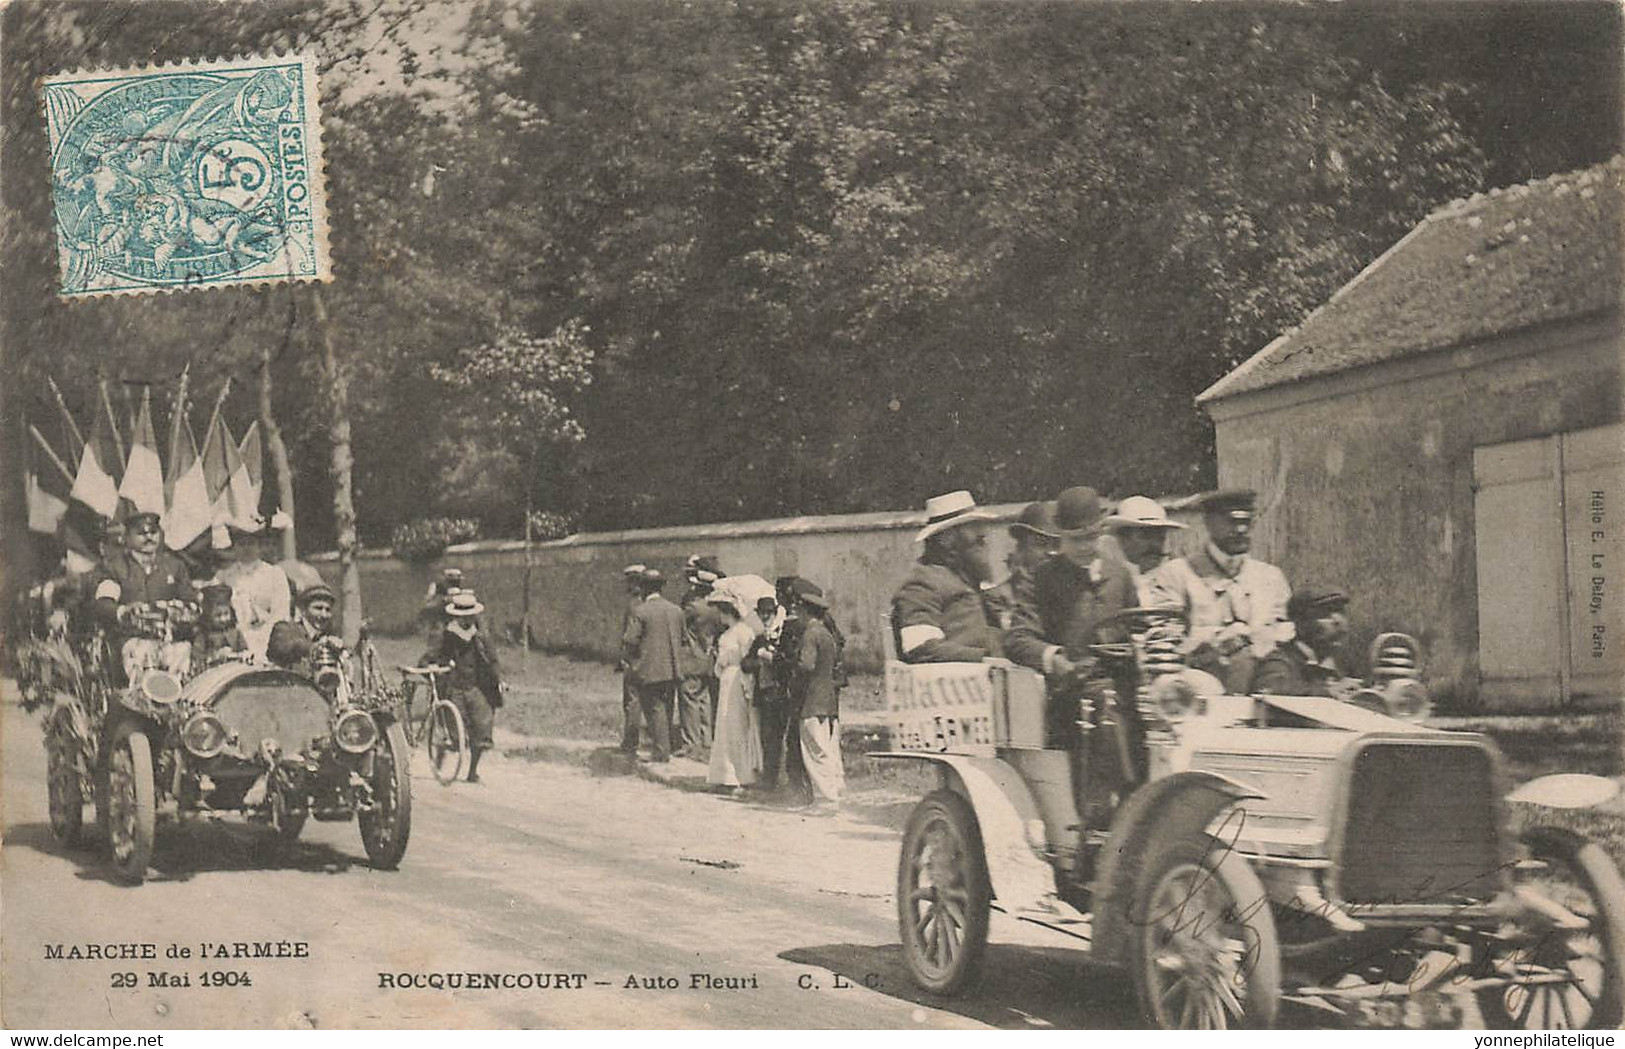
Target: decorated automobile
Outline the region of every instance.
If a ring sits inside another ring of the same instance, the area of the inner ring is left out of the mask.
[[[1095,675],[1073,694],[1070,733],[1056,736],[1056,703],[1041,676],[1003,661],[911,665],[889,659],[885,679],[893,748],[877,757],[929,763],[940,785],[917,805],[906,824],[896,890],[907,967],[920,987],[940,995],[964,992],[981,970],[992,909],[1069,936],[1099,961],[1129,970],[1146,1021],[1166,1029],[1268,1026],[1285,999],[1346,1014],[1378,1004],[1401,1010],[1429,991],[1469,994],[1488,1026],[1617,1028],[1625,1012],[1625,882],[1602,849],[1569,830],[1541,825],[1540,808],[1595,804],[1615,794],[1614,781],[1592,776],[1545,776],[1508,793],[1498,749],[1483,735],[1429,728],[1412,639],[1386,634],[1374,648],[1374,678],[1343,698],[1225,694],[1217,679],[1182,666],[1170,614],[1144,609],[1125,613],[1133,644],[1095,646],[1098,667],[1128,669],[1135,691],[1120,696],[1121,673]],[[1522,833],[1511,831],[1510,804],[1529,806]]]
[[[335,643],[323,646],[312,660],[313,675],[241,661],[222,662],[183,683],[162,668],[150,669],[119,695],[105,725],[105,819],[113,868],[124,881],[141,882],[151,857],[159,814],[181,819],[234,815],[268,826],[287,841],[297,838],[308,819],[334,821],[357,820],[367,856],[376,868],[395,869],[403,858],[410,830],[411,798],[408,749],[401,728],[389,710],[349,688],[344,655]]]

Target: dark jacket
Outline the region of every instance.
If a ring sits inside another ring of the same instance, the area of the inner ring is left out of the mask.
[[[494,709],[503,705],[500,687],[500,669],[498,661],[483,631],[477,631],[471,638],[465,639],[448,630],[443,630],[424,658],[427,664],[449,666],[451,670],[444,680],[449,695],[474,690],[479,691]]]
[[[1316,696],[1332,698],[1336,695],[1333,686],[1344,681],[1344,676],[1334,656],[1321,659],[1298,640],[1281,643],[1259,662],[1253,675],[1249,692],[1282,695]]]
[[[1138,605],[1135,585],[1124,564],[1104,558],[1095,561],[1098,582],[1089,570],[1059,556],[1043,562],[1036,571],[1021,581],[1011,627],[1005,638],[1005,650],[1012,661],[1043,672],[1046,652],[1052,646],[1059,646],[1074,662],[1088,658],[1090,643],[1127,640],[1127,631],[1119,628],[1106,637],[1096,637],[1096,628],[1113,613]]]
[[[682,649],[684,641],[685,623],[682,609],[654,593],[632,608],[622,639],[623,657],[634,682],[647,684],[677,681],[682,677]]]
[[[334,636],[331,631],[324,633],[316,633],[301,616],[291,620],[283,621],[273,625],[267,644],[267,658],[274,664],[284,667],[295,667],[307,659],[318,638],[324,636]]]
[[[839,702],[835,679],[836,645],[832,634],[820,619],[808,617],[802,635],[795,677],[795,693],[800,699],[800,718],[819,716],[839,717]]]
[[[168,550],[160,547],[155,556],[152,569],[148,571],[126,550],[117,550],[93,572],[90,586],[96,618],[107,626],[117,628],[117,611],[120,606],[170,600],[196,602],[200,599],[192,584],[190,570],[180,558]]]
[[[945,565],[917,563],[892,600],[892,624],[900,658],[912,663],[975,661],[1000,654],[999,635],[979,591],[969,582]],[[927,639],[912,645],[912,633],[923,633]]]

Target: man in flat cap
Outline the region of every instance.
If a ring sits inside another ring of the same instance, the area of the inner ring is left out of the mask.
[[[295,602],[296,610],[292,619],[277,623],[272,627],[267,644],[267,656],[273,664],[290,668],[298,666],[308,659],[313,648],[324,638],[335,636],[333,629],[333,620],[336,603],[335,593],[326,583],[318,582],[302,589]]]
[[[1295,637],[1281,643],[1258,663],[1250,691],[1257,693],[1332,697],[1341,698],[1359,684],[1351,683],[1340,660],[1341,648],[1348,635],[1347,598],[1342,591],[1309,585],[1295,593],[1288,603],[1288,615],[1295,628]]]
[[[922,555],[892,600],[892,627],[898,653],[905,662],[918,663],[977,661],[1000,654],[998,626],[983,599],[982,586],[991,576],[986,547],[985,523],[992,516],[977,507],[969,491],[956,491],[926,501],[927,523],[915,538],[924,544]]]
[[[632,607],[622,639],[622,653],[632,685],[638,695],[644,721],[651,739],[651,763],[669,762],[671,754],[672,715],[681,673],[684,621],[682,609],[660,595],[666,581],[658,569],[648,568],[640,576],[640,600]]]
[[[1186,650],[1189,665],[1217,676],[1231,693],[1247,692],[1258,661],[1292,636],[1293,629],[1286,612],[1291,590],[1283,573],[1276,566],[1249,556],[1256,498],[1251,490],[1223,490],[1207,495],[1201,503],[1208,540],[1203,548],[1187,557],[1170,560],[1158,573],[1158,586],[1169,594],[1169,603],[1184,610],[1190,622]]]

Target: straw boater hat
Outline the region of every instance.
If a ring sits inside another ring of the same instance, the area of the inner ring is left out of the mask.
[[[454,617],[472,617],[480,614],[485,610],[485,606],[479,602],[475,594],[469,590],[462,590],[452,594],[445,608],[445,614]]]
[[[965,489],[929,498],[925,507],[927,518],[925,526],[915,537],[916,541],[922,541],[940,532],[969,523],[993,519],[987,511],[978,508],[970,492]]]
[[[1105,519],[1104,526],[1109,529],[1128,528],[1149,528],[1184,529],[1186,525],[1169,519],[1163,507],[1156,501],[1147,497],[1136,495],[1124,499],[1119,504],[1116,512]]]
[[[622,571],[623,576],[629,579],[636,578],[640,578],[646,570],[647,566],[641,563],[636,563],[625,566]]]

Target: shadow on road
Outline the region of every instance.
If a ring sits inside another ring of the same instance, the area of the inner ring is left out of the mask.
[[[200,873],[239,871],[300,871],[312,873],[340,873],[366,861],[325,844],[304,841],[282,842],[266,828],[242,825],[190,823],[160,827],[149,872],[149,881],[185,881]],[[77,847],[65,847],[57,842],[46,822],[15,825],[7,834],[7,845],[62,857],[77,865],[76,878],[120,885],[105,856],[105,837],[87,826]]]
[[[788,962],[826,969],[832,974],[826,990],[846,984],[1005,1029],[1142,1027],[1129,982],[1117,972],[1088,964],[1081,952],[1068,949],[989,944],[980,983],[956,998],[944,998],[922,991],[911,981],[899,945],[873,946],[839,944],[787,950],[778,956]]]

